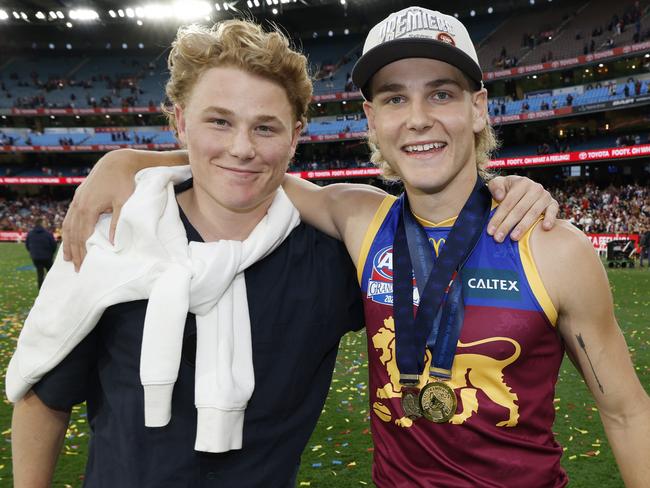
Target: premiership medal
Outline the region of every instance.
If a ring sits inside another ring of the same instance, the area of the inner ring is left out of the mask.
[[[436,423],[447,423],[452,418],[456,411],[457,405],[457,399],[455,393],[450,386],[443,382],[435,381],[427,384],[420,392],[419,399],[419,405],[422,415],[427,419]]]
[[[412,420],[416,420],[422,416],[419,399],[418,391],[414,389],[403,389],[402,394],[401,402],[404,413],[406,417]]]
[[[460,275],[462,268],[481,236],[490,214],[491,198],[482,180],[478,176],[473,190],[446,238],[445,244],[439,254],[435,256],[428,235],[411,211],[407,195],[400,196],[402,215],[398,222],[393,243],[393,286],[396,356],[402,390],[401,404],[406,417],[412,420],[422,417],[436,423],[448,423],[456,413],[457,401],[455,392],[444,380],[450,380],[453,362],[464,318],[463,284]],[[431,353],[431,363],[429,369],[430,382],[418,392],[417,386],[425,365],[425,349]],[[414,281],[419,295],[419,303],[414,302]],[[414,314],[414,304],[417,308]]]

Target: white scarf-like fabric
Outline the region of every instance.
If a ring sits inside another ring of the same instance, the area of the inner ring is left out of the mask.
[[[88,254],[79,273],[59,255],[26,321],[7,373],[7,395],[11,401],[17,401],[48,371],[58,364],[93,328],[107,306],[144,298],[149,298],[144,325],[140,372],[145,397],[145,425],[149,427],[165,426],[171,418],[171,399],[181,359],[183,332],[188,310],[197,316],[197,334],[195,403],[198,411],[196,451],[219,452],[241,448],[244,412],[254,388],[251,336],[244,270],[276,249],[299,223],[298,213],[282,189],[278,189],[271,207],[246,240],[205,243],[188,242],[179,214],[173,186],[191,177],[189,167],[176,168],[153,168],[140,172],[136,177],[136,191],[123,207],[113,247],[108,240],[108,218],[103,218],[87,245]]]

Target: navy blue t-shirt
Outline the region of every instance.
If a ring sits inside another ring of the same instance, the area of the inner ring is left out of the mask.
[[[164,488],[289,487],[292,483],[304,448],[315,426],[328,392],[340,338],[348,331],[361,329],[363,314],[355,271],[343,244],[301,223],[274,252],[245,271],[252,336],[255,388],[245,413],[242,449],[220,454],[194,452],[196,429],[196,410],[194,406],[194,363],[196,340],[195,315],[188,314],[184,333],[183,356],[172,400],[172,419],[166,427],[144,428],[143,390],[138,377],[144,318],[147,302],[143,300],[115,305],[106,310],[96,328],[61,364],[35,385],[34,390],[44,403],[53,408],[67,410],[74,404],[86,401],[91,435],[85,482],[85,487]],[[201,237],[183,216],[189,240],[201,241]]]

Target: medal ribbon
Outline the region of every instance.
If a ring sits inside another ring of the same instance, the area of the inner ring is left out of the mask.
[[[427,346],[432,353],[431,374],[444,378],[449,378],[458,339],[461,331],[464,307],[462,297],[462,283],[456,278],[462,266],[477,243],[489,216],[491,205],[491,197],[483,180],[478,176],[474,188],[446,239],[437,259],[433,259],[433,250],[425,231],[412,214],[406,194],[402,194],[402,217],[399,221],[393,244],[394,276],[393,285],[397,364],[400,372],[400,382],[406,384],[417,384],[424,367],[424,351]],[[413,309],[413,274],[415,278],[420,298],[417,313]]]

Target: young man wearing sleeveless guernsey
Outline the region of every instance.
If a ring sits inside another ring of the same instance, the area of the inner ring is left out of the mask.
[[[398,199],[363,185],[333,185],[323,188],[287,176],[283,185],[305,221],[344,242],[357,267],[364,300],[369,353],[371,419],[374,445],[373,480],[378,487],[563,487],[569,482],[560,465],[562,450],[552,435],[554,387],[565,351],[580,371],[593,395],[627,488],[645,486],[650,476],[650,401],[635,374],[614,314],[606,275],[588,239],[565,221],[546,233],[538,225],[526,230],[540,213],[539,204],[530,204],[531,194],[521,198],[523,207],[533,206],[510,238],[496,229],[498,243],[490,237],[506,210],[487,199],[482,180],[489,153],[497,145],[487,115],[487,96],[475,50],[465,27],[456,18],[416,6],[392,14],[371,30],[352,76],[364,95],[373,162],[381,166],[386,177],[402,180],[407,194]],[[132,157],[133,166],[180,163],[182,156]],[[84,227],[83,219],[68,220],[68,231]],[[75,262],[84,253],[75,251]]]

